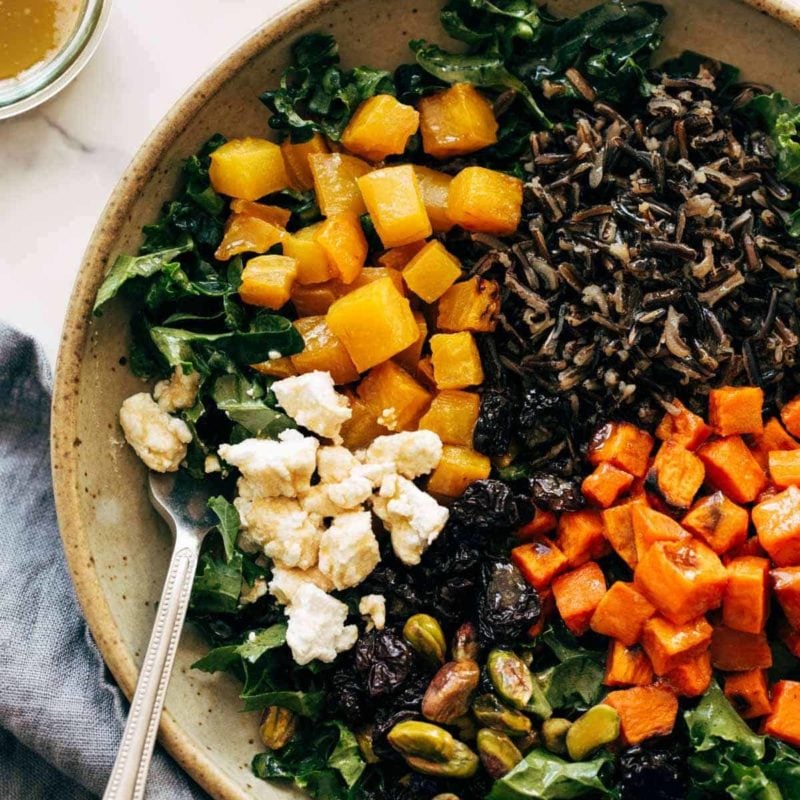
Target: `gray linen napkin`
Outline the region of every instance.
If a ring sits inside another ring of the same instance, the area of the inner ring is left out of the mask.
[[[0,799],[5,800],[87,800],[103,792],[121,735],[126,705],[106,671],[81,615],[65,564],[57,527],[51,483],[49,450],[50,370],[43,355],[32,340],[0,323]],[[146,797],[174,800],[200,800],[207,797],[162,750],[154,756]]]

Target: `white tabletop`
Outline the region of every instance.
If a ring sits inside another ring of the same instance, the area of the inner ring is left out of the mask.
[[[182,93],[227,50],[292,0],[114,0],[108,30],[94,58],[73,84],[52,101],[20,118],[0,122],[0,318],[36,336],[54,363],[64,313],[84,248],[101,211],[119,177],[146,136]]]

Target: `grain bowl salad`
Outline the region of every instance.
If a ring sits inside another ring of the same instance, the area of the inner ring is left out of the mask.
[[[139,254],[117,258],[97,296],[96,313],[119,292],[133,305],[127,365],[153,387],[124,400],[119,419],[128,442],[149,468],[219,481],[220,493],[209,502],[220,523],[204,546],[189,613],[211,645],[195,669],[230,672],[241,681],[242,710],[260,715],[261,748],[251,762],[256,777],[294,785],[320,800],[560,800],[564,798],[798,800],[800,791],[800,420],[798,277],[800,222],[800,108],[769,87],[739,82],[737,68],[692,51],[662,63],[655,57],[665,10],[653,3],[607,3],[565,20],[526,0],[449,0],[440,16],[455,51],[415,39],[410,60],[393,71],[340,67],[336,41],[321,32],[298,40],[279,86],[264,93],[265,125],[245,139],[214,137],[184,165],[181,189],[145,233]]]

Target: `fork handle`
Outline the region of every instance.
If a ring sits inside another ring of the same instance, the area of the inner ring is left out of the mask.
[[[188,607],[192,584],[198,561],[201,538],[178,529],[167,576],[159,604],[156,618],[118,752],[103,800],[142,800],[159,725],[161,714],[179,640]]]

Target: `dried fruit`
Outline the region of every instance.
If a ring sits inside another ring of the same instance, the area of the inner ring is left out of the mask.
[[[689,788],[686,752],[671,739],[665,740],[654,740],[647,745],[634,746],[623,751],[620,756],[620,787],[622,800],[640,800],[645,797],[649,800],[684,800]]]
[[[477,638],[477,632],[473,623],[469,622],[464,622],[456,631],[453,637],[451,648],[452,657],[454,661],[467,660],[477,661],[480,650]]]
[[[511,444],[511,438],[515,420],[515,405],[512,395],[507,390],[499,389],[485,389],[481,396],[480,412],[473,434],[473,445],[479,452],[492,456],[499,456],[508,452]]]
[[[443,664],[445,660],[446,650],[446,643],[443,631],[437,620],[428,614],[416,614],[408,618],[403,628],[403,635],[406,641],[416,652],[428,661],[436,665]]]
[[[549,751],[557,755],[564,756],[567,754],[567,749],[566,738],[573,723],[568,720],[563,718],[552,717],[542,722],[541,733],[544,746]]]
[[[509,486],[500,481],[492,479],[474,481],[451,505],[451,525],[463,535],[482,541],[485,537],[515,530],[532,519],[533,507],[526,498],[515,495]]]
[[[394,692],[407,678],[413,665],[413,653],[409,645],[390,629],[386,628],[382,631],[373,630],[359,639],[354,649],[354,662],[356,670],[364,677],[369,697],[374,698]]]
[[[516,565],[509,561],[488,561],[483,566],[481,572],[482,589],[478,599],[478,630],[482,642],[510,643],[518,641],[539,618],[541,609],[538,593],[525,579]]]
[[[262,742],[268,750],[279,750],[284,747],[293,739],[297,729],[297,719],[294,713],[288,709],[276,706],[269,706],[263,712],[259,729],[259,734]]]
[[[451,723],[468,712],[471,700],[480,680],[480,670],[476,662],[469,660],[447,662],[441,667],[431,681],[422,700],[422,712],[425,717],[438,723]]]
[[[482,728],[477,735],[477,749],[482,764],[491,777],[498,779],[510,772],[522,759],[522,754],[509,737],[504,733],[488,728]]]
[[[570,758],[576,761],[582,760],[595,750],[618,739],[620,728],[620,717],[616,710],[608,706],[601,704],[591,708],[578,718],[570,727],[566,736],[566,746]]]
[[[528,667],[521,658],[511,651],[496,649],[489,653],[487,664],[488,674],[493,685],[499,697],[518,709],[522,709],[528,704],[533,693],[533,677]]]
[[[501,732],[513,737],[524,737],[532,732],[532,721],[524,714],[503,704],[494,694],[486,693],[476,698],[472,706],[472,712],[476,719],[484,726]]]

